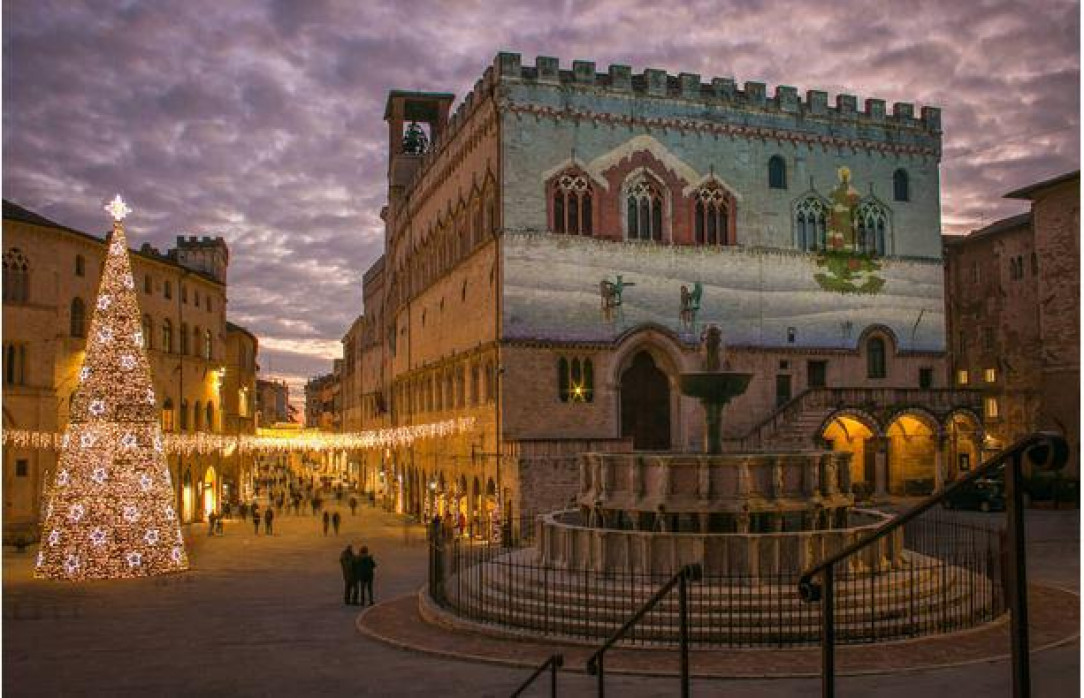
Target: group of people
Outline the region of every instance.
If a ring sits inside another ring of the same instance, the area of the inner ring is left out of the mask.
[[[361,546],[359,551],[356,555],[349,544],[339,557],[345,586],[344,595],[344,605],[366,605],[365,600],[368,595],[368,605],[372,605],[374,601],[373,590],[374,574],[377,563],[369,551],[367,546]]]

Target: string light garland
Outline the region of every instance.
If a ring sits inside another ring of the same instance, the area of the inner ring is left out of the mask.
[[[122,220],[130,211],[118,195],[106,208],[114,222],[91,324],[78,390],[73,394],[70,423],[63,435],[33,434],[30,443],[59,445],[60,453],[56,477],[48,488],[41,546],[35,570],[35,577],[68,580],[129,578],[178,572],[189,568],[182,535],[173,507],[173,490],[165,454],[147,357],[142,346],[141,318]],[[13,444],[26,437],[12,438]]]
[[[222,435],[206,433],[186,434],[162,434],[151,445],[167,454],[186,455],[201,455],[264,454],[290,452],[308,452],[374,450],[411,446],[415,441],[453,436],[471,431],[477,421],[472,416],[432,423],[360,432],[335,433],[274,429],[260,429],[257,435]],[[27,449],[63,450],[70,437],[67,432],[63,434],[22,430],[4,430],[2,436],[3,446]],[[92,446],[96,438],[94,434],[84,433],[79,436],[84,449]]]

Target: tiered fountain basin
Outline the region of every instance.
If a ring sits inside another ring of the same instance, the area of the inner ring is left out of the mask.
[[[795,575],[832,553],[866,535],[890,517],[878,512],[854,509],[849,479],[849,454],[819,451],[763,454],[681,454],[649,453],[585,454],[581,459],[579,507],[539,517],[536,538],[541,563],[559,569],[588,569],[600,572],[670,573],[689,563],[702,563],[705,573],[733,576],[754,582],[757,578]],[[887,537],[851,562],[854,571],[885,570],[898,564],[903,546],[902,534]]]

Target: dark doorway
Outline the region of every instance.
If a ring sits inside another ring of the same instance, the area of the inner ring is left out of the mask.
[[[669,450],[671,445],[670,432],[670,402],[668,377],[657,366],[648,352],[641,352],[634,357],[631,366],[621,375],[621,433],[624,438],[632,437],[634,450]]]
[[[777,374],[776,379],[776,407],[780,407],[791,399],[792,395],[791,386],[791,376],[788,374]]]

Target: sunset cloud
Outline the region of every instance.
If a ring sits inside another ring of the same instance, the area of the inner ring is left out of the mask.
[[[261,365],[293,380],[328,370],[342,335],[361,309],[361,275],[381,252],[383,233],[379,212],[386,199],[386,128],[381,115],[389,89],[440,90],[465,95],[499,49],[521,52],[527,64],[538,54],[559,56],[564,68],[574,59],[665,69],[794,86],[943,108],[942,212],[945,232],[959,233],[1021,210],[1022,204],[1001,199],[1008,190],[1079,167],[1079,5],[1062,0],[1023,3],[997,0],[961,3],[927,1],[806,3],[706,0],[667,5],[656,2],[364,2],[324,0],[249,2],[206,0],[149,3],[37,0],[3,5],[3,196],[63,224],[102,235],[107,227],[99,206],[119,190],[135,209],[128,228],[131,240],[167,248],[177,234],[222,235],[230,245],[229,316],[261,338]]]

